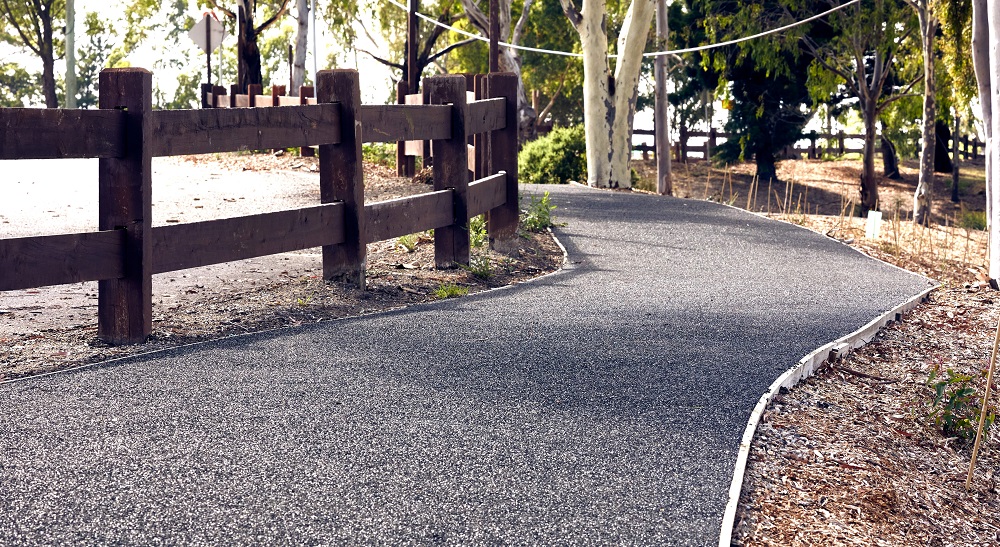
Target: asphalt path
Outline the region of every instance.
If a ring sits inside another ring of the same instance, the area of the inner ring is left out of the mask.
[[[716,545],[741,435],[754,404],[775,378],[816,347],[847,334],[929,286],[928,280],[867,258],[843,245],[806,230],[708,202],[562,187],[550,189],[570,263],[561,273],[507,289],[383,314],[222,340],[68,373],[0,385],[0,544],[399,544]]]

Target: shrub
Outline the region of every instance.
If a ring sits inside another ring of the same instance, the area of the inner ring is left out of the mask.
[[[966,211],[961,213],[959,220],[959,226],[962,228],[972,230],[986,230],[987,226],[986,213],[983,211]]]
[[[523,210],[521,219],[522,225],[526,230],[536,232],[545,230],[556,225],[552,219],[551,212],[557,207],[550,204],[550,197],[549,192],[545,192],[541,199],[538,199],[534,196],[530,196],[531,203],[527,209]]]
[[[470,244],[472,248],[480,248],[485,244],[488,238],[487,227],[487,223],[485,215],[479,215],[470,219],[469,229],[470,237]]]
[[[366,162],[387,167],[394,167],[396,160],[396,147],[394,143],[364,143],[362,146],[362,159]]]
[[[927,384],[934,392],[934,398],[931,404],[930,417],[939,428],[947,435],[954,435],[969,440],[974,439],[977,431],[979,414],[982,402],[981,396],[973,385],[974,376],[957,373],[950,369],[946,370],[944,375],[940,375],[940,370],[936,368],[931,371]],[[996,417],[996,410],[988,407],[985,428],[989,429]]]
[[[563,184],[572,181],[582,181],[586,175],[585,142],[584,129],[582,125],[572,127],[553,129],[549,134],[526,144],[518,155],[518,169],[521,182],[536,184]]]

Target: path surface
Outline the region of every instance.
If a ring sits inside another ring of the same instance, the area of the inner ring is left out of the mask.
[[[107,366],[0,386],[0,543],[55,543],[589,544],[716,545],[739,442],[751,409],[773,379],[814,348],[850,332],[928,286],[928,281],[866,258],[843,245],[798,228],[710,203],[563,187],[552,190],[559,220],[569,223],[556,231],[572,261],[564,272],[514,288],[385,314],[238,338],[176,350]]]

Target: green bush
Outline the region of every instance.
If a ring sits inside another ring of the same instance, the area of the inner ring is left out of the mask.
[[[986,230],[987,226],[986,213],[983,211],[966,211],[961,213],[958,224],[962,228],[972,230]]]
[[[583,125],[573,127],[553,129],[549,134],[526,144],[518,155],[518,169],[521,182],[536,184],[563,184],[571,181],[582,181],[586,178],[585,137]]]
[[[394,167],[396,160],[396,145],[393,143],[364,143],[362,146],[362,157],[363,161],[387,167]]]

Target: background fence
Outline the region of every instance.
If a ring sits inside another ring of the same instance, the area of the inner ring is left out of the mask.
[[[366,244],[434,228],[435,232],[435,262],[440,269],[469,263],[469,218],[485,212],[491,245],[515,240],[518,219],[517,172],[516,75],[495,73],[483,78],[485,99],[467,102],[465,78],[457,75],[429,78],[426,85],[427,105],[361,105],[358,73],[352,69],[319,72],[314,103],[275,107],[274,91],[267,107],[155,111],[151,108],[152,74],[144,69],[130,68],[101,71],[99,110],[0,109],[0,159],[99,158],[99,231],[0,240],[0,291],[98,280],[98,337],[112,343],[138,343],[149,337],[152,321],[152,274],[322,246],[323,277],[365,287]],[[152,157],[308,146],[319,146],[320,204],[312,207],[185,224],[151,227]],[[361,151],[362,142],[395,142],[406,140],[431,140],[434,156],[434,192],[365,205]],[[474,162],[470,181],[468,136],[478,135],[481,161]],[[262,102],[251,90],[247,105]],[[229,105],[241,104],[234,94]]]

